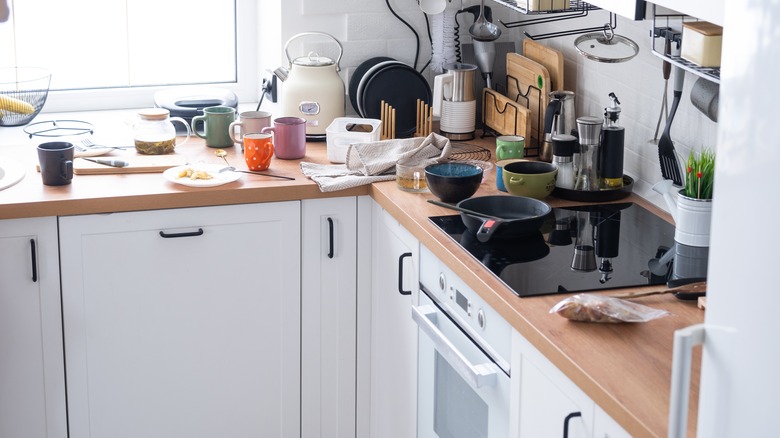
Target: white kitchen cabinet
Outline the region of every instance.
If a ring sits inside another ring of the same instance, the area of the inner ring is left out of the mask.
[[[631,435],[626,432],[619,424],[597,405],[595,406],[594,425],[594,429],[593,438],[631,438]]]
[[[0,438],[67,438],[64,368],[62,340],[57,232],[56,217],[0,221]]]
[[[633,20],[642,20],[645,15],[645,0],[586,0],[587,3],[605,10],[609,11],[626,18]]]
[[[561,436],[568,438],[593,437],[594,402],[574,384],[558,369],[515,330],[513,334],[513,348],[520,348],[520,355],[513,351],[513,385],[519,384],[519,429],[518,438],[524,438]],[[519,382],[515,381],[518,370],[520,378]]]
[[[416,385],[417,363],[417,327],[411,317],[411,304],[416,303],[419,286],[418,268],[419,264],[419,243],[408,231],[377,204],[373,204],[372,217],[372,244],[370,314],[368,321],[359,321],[359,327],[370,329],[370,339],[368,372],[369,390],[368,400],[363,400],[370,405],[368,435],[360,434],[374,438],[416,437],[417,389]]]
[[[301,373],[302,383],[302,437],[355,437],[356,392],[357,248],[357,197],[306,200],[302,201],[302,295],[301,299],[302,349]]]
[[[300,437],[300,201],[65,217],[60,218],[62,293],[70,438],[175,437]]]
[[[716,24],[720,26],[724,26],[725,4],[725,0],[687,0],[683,1],[675,0],[652,0],[653,4],[693,17]],[[658,13],[662,12],[659,9]]]

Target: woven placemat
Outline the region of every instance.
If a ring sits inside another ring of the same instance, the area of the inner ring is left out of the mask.
[[[451,142],[452,151],[448,159],[452,161],[469,160],[473,160],[490,161],[492,156],[489,150],[481,146],[468,143]]]

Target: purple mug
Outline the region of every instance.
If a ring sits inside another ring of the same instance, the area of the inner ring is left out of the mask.
[[[263,128],[262,133],[273,132],[274,153],[277,158],[290,160],[304,158],[306,150],[306,120],[296,117],[282,117],[276,118],[273,122],[273,126]]]

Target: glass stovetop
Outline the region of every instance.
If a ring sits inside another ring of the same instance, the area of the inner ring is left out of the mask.
[[[473,232],[467,229],[459,215],[439,216],[428,218],[463,247],[468,252],[490,270],[520,297],[561,293],[598,290],[654,284],[664,284],[673,277],[673,263],[669,264],[666,275],[654,275],[648,271],[648,261],[657,258],[674,245],[674,226],[642,207],[633,203],[617,203],[555,208],[540,232],[520,238],[499,239],[497,233],[486,243],[479,242]],[[704,275],[699,276],[706,276],[706,261],[705,257]]]

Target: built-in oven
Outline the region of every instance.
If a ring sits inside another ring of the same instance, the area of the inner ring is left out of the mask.
[[[506,437],[509,432],[511,328],[504,320],[451,271],[438,261],[426,248],[422,247],[420,259],[420,285],[419,304],[412,307],[412,317],[419,327],[418,346],[418,438],[459,438]]]

